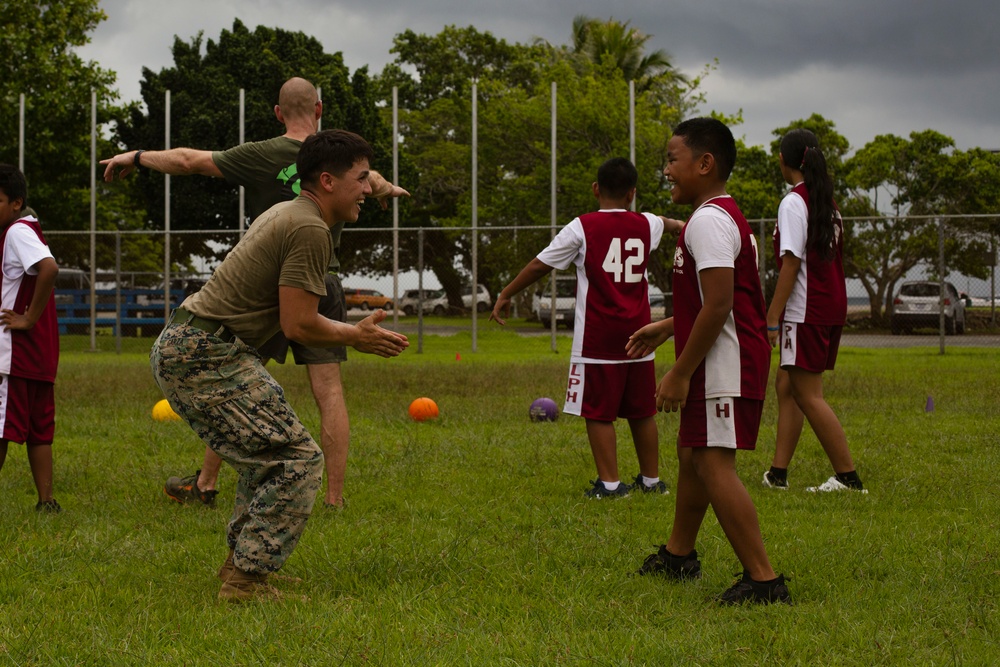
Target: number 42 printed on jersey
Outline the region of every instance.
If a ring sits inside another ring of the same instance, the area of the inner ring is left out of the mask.
[[[637,238],[626,239],[623,245],[621,238],[615,237],[610,242],[607,254],[602,265],[603,270],[614,276],[614,282],[637,283],[643,279],[644,273],[641,269],[645,256],[645,247],[643,241]]]

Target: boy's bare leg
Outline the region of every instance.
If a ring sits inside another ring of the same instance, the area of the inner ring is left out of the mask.
[[[617,461],[616,446],[616,435],[614,423],[587,419],[586,423],[588,436],[599,479],[604,482],[615,482],[620,480]]]
[[[658,468],[658,433],[655,418],[628,419],[641,474],[648,479],[653,479],[659,477]]]
[[[320,445],[325,457],[325,469],[327,486],[324,504],[342,507],[344,503],[343,493],[349,449],[350,431],[349,418],[342,383],[340,363],[328,363],[307,365],[312,391],[320,413],[321,429]]]
[[[822,374],[805,371],[793,367],[789,372],[792,394],[816,435],[828,457],[836,474],[854,471],[855,467],[847,442],[846,435],[837,417],[823,397]]]
[[[776,468],[787,469],[794,455],[804,425],[804,415],[793,397],[791,383],[788,372],[783,369],[779,369],[776,377],[775,386],[778,403],[778,416],[775,449],[772,466]]]
[[[769,581],[775,579],[776,575],[767,556],[760,530],[757,513],[749,494],[737,474],[735,466],[736,450],[717,447],[705,447],[692,450],[694,468],[702,481],[712,507],[721,526],[743,567],[748,571],[751,578],[757,581]]]
[[[37,491],[39,503],[53,500],[52,488],[53,482],[53,463],[52,448],[50,444],[44,445],[27,444],[27,453],[29,464]]]
[[[696,539],[709,505],[709,497],[702,481],[698,476],[694,466],[692,449],[682,447],[678,444],[677,448],[678,458],[678,475],[676,493],[674,521],[666,547],[670,553],[679,556],[687,555],[695,549]]]

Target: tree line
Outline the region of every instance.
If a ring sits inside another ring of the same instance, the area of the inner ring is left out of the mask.
[[[448,26],[434,36],[406,30],[393,38],[392,61],[376,74],[363,67],[351,72],[340,53],[327,54],[315,37],[261,25],[251,29],[237,19],[215,39],[174,37],[172,67],[142,71],[141,101],[118,102],[114,74],[74,54],[104,17],[96,0],[71,0],[48,4],[11,0],[16,39],[0,38],[0,160],[17,163],[18,94],[25,93],[29,124],[24,155],[32,205],[49,229],[89,229],[90,91],[98,93],[98,121],[110,130],[97,146],[100,157],[135,148],[163,148],[165,130],[164,92],[171,90],[171,145],[221,149],[239,143],[237,91],[245,90],[245,139],[252,142],[283,132],[272,112],[279,87],[290,76],[303,76],[322,89],[325,128],[346,128],[367,138],[376,150],[375,169],[391,174],[392,88],[398,91],[400,135],[400,181],[414,196],[401,201],[400,226],[442,229],[424,236],[423,259],[456,306],[470,280],[471,236],[447,231],[468,227],[472,216],[472,85],[477,86],[479,278],[494,293],[549,239],[551,84],[557,83],[557,218],[560,225],[594,206],[589,187],[599,164],[612,155],[629,155],[629,81],[635,84],[635,137],[639,209],[683,218],[687,211],[674,208],[662,172],[671,128],[686,117],[710,112],[701,84],[715,64],[695,73],[680,72],[666,51],[648,49],[650,37],[624,21],[577,16],[569,27],[567,44],[512,43],[471,27]],[[777,163],[778,140],[789,128],[806,127],[817,134],[832,172],[842,213],[858,221],[848,224],[845,269],[867,289],[874,317],[890,308],[894,284],[915,266],[938,257],[938,215],[995,214],[1000,210],[1000,156],[982,149],[958,150],[950,138],[929,128],[904,137],[881,135],[854,151],[831,120],[818,113],[776,129],[770,146],[740,144],[737,164],[728,187],[749,219],[773,218],[785,189]],[[99,185],[97,225],[100,230],[163,230],[164,177],[144,171],[125,181]],[[173,230],[236,229],[238,213],[237,190],[220,179],[176,178],[171,181]],[[977,220],[946,235],[946,266],[970,276],[987,277],[987,257],[1000,228],[996,220]],[[345,274],[387,275],[393,270],[392,247],[351,244],[345,236],[342,261]],[[162,237],[133,235],[122,241],[122,269],[137,272],[161,270]],[[192,257],[211,257],[221,251],[201,234],[171,236],[171,256],[181,271]],[[59,248],[61,265],[89,269],[89,241],[78,237]],[[651,281],[669,292],[672,253],[660,253],[650,267]],[[489,226],[518,227],[524,241],[515,247],[491,238]],[[370,203],[364,214],[365,227],[391,227],[391,214]],[[415,268],[419,249],[410,243],[400,249],[400,269]],[[739,132],[740,116],[716,115]],[[115,263],[104,249],[97,259],[99,268]]]

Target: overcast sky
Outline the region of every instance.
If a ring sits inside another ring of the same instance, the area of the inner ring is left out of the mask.
[[[172,65],[170,50],[175,34],[186,41],[200,31],[213,40],[238,17],[251,29],[258,25],[301,31],[317,38],[329,53],[340,51],[352,71],[367,64],[376,73],[389,61],[393,36],[407,29],[434,35],[446,25],[473,26],[510,42],[528,42],[538,36],[554,44],[568,43],[574,15],[625,21],[652,37],[646,46],[667,51],[684,74],[695,75],[717,58],[718,66],[703,83],[708,98],[701,112],[743,113],[744,124],[733,129],[751,144],[770,144],[773,129],[816,112],[833,121],[855,150],[882,133],[902,135],[930,128],[954,138],[959,148],[1000,148],[1000,7],[995,0],[635,0],[612,4],[591,0],[386,0],[365,3],[337,0],[100,0],[108,18],[93,33],[93,43],[81,50],[81,56],[117,73],[119,90],[124,100],[138,100],[142,66],[156,71]]]

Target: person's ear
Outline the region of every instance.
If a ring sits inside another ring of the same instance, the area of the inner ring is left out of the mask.
[[[332,174],[328,172],[321,172],[319,180],[320,185],[325,192],[332,193],[336,185],[336,177]]]
[[[599,185],[596,181],[592,183],[592,192],[595,198],[599,198],[600,196],[600,189]]]
[[[712,172],[715,166],[715,159],[713,154],[707,152],[702,154],[698,161],[699,173],[706,175]]]

